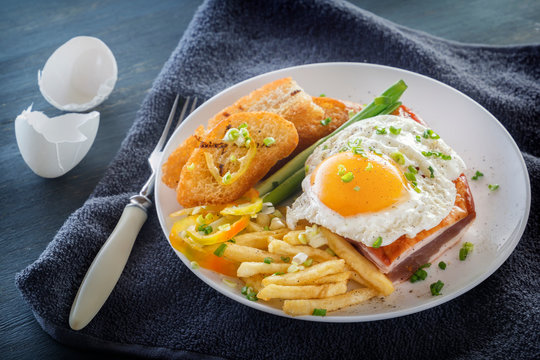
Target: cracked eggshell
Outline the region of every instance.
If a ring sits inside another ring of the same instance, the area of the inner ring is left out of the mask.
[[[85,156],[93,143],[98,129],[100,114],[96,111],[85,114],[70,113],[50,118],[40,111],[32,111],[32,105],[24,111],[15,119],[15,130],[17,143],[23,159],[33,172],[42,177],[49,178],[58,177],[66,173],[78,164]]]
[[[117,64],[114,56],[110,49],[99,38],[84,36],[80,36],[71,39],[61,46],[49,57],[42,71],[38,71],[38,82],[41,93],[49,103],[60,110],[81,112],[95,107],[107,99],[114,87],[117,79]]]

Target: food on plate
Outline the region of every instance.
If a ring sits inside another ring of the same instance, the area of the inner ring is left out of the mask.
[[[191,154],[186,165],[182,168],[177,189],[177,200],[182,206],[187,207],[208,204],[221,204],[236,200],[257,183],[279,159],[286,157],[293,151],[298,143],[298,134],[292,123],[273,113],[265,112],[242,112],[230,116],[222,121],[201,139],[199,146]]]
[[[163,167],[163,183],[176,188],[178,202],[184,208],[170,215],[174,221],[170,236],[171,245],[186,256],[193,264],[243,281],[242,295],[251,301],[271,301],[282,306],[284,312],[292,316],[307,315],[324,316],[329,312],[392,294],[399,283],[409,278],[457,242],[475,217],[474,202],[464,173],[465,163],[453,149],[409,109],[398,100],[407,87],[401,80],[365,107],[349,102],[323,96],[311,97],[289,77],[266,85],[245,96],[210,119],[206,131],[202,126],[169,156]],[[287,208],[278,208],[279,203],[301,189]],[[282,164],[291,154],[297,154],[289,162]],[[269,177],[276,166],[280,168]],[[232,287],[231,279],[224,279]]]

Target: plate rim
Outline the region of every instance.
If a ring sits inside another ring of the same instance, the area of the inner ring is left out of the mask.
[[[431,301],[404,309],[373,314],[351,315],[334,316],[330,315],[324,317],[307,315],[303,316],[292,316],[285,314],[282,310],[257,302],[250,301],[238,294],[227,291],[223,291],[209,278],[203,273],[212,270],[195,271],[191,268],[189,260],[171,245],[163,214],[159,211],[160,205],[159,196],[154,196],[156,211],[161,229],[169,245],[188,269],[206,284],[221,294],[245,306],[268,313],[291,319],[307,321],[334,323],[348,323],[367,322],[390,319],[414,314],[435,307],[452,300],[476,287],[499,269],[512,253],[521,239],[526,227],[530,213],[531,197],[530,178],[526,164],[520,149],[511,135],[498,119],[480,104],[466,94],[436,79],[408,70],[390,66],[370,63],[348,62],[324,62],[292,66],[271,71],[251,77],[222,90],[207,100],[205,104],[248,83],[255,82],[262,77],[270,77],[274,75],[303,68],[345,66],[376,68],[401,72],[416,77],[420,77],[444,87],[472,102],[495,123],[508,139],[515,153],[519,155],[520,165],[524,173],[525,191],[525,203],[524,213],[513,231],[505,241],[506,246],[498,260],[490,264],[489,268],[470,282],[452,293],[435,298]],[[164,151],[160,160],[157,175],[155,179],[155,189],[158,189],[161,176],[161,166],[168,155],[169,142],[174,138],[177,132],[181,131],[184,124],[189,122],[191,118],[196,116],[204,105],[203,104],[186,118],[184,122],[177,128],[165,146]]]

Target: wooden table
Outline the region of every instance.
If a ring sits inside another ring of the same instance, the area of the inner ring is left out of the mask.
[[[0,14],[0,134],[1,138],[0,227],[3,231],[0,241],[0,353],[2,358],[56,358],[95,357],[96,353],[91,354],[59,344],[42,331],[13,283],[15,274],[36,260],[68,216],[83,204],[99,180],[118,149],[146,93],[169,55],[175,47],[201,1],[197,0],[167,1],[122,0],[114,1],[76,1],[2,0],[2,10]],[[33,102],[34,109],[43,111],[50,116],[62,114],[43,99],[37,85],[37,72],[56,48],[69,39],[80,34],[99,37],[111,48],[117,60],[119,72],[118,82],[110,98],[96,109],[101,113],[101,124],[93,147],[80,164],[67,174],[57,179],[43,179],[33,174],[20,156],[15,138],[13,119]],[[352,1],[378,15],[403,25],[456,41],[497,45],[540,43],[540,2],[535,0],[442,0],[438,1],[422,0],[407,1],[381,0]]]

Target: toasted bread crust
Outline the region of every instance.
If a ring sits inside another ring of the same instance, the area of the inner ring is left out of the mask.
[[[230,202],[235,200],[256,184],[277,161],[289,155],[298,144],[298,134],[293,124],[277,114],[266,112],[242,112],[230,116],[220,122],[202,138],[199,146],[192,153],[187,162],[194,168],[183,167],[181,172],[177,189],[177,200],[182,206],[187,207],[208,204],[221,204]],[[227,130],[233,127],[238,128],[243,122],[247,123],[253,146],[257,146],[257,152],[247,171],[236,181],[228,185],[221,184],[214,178],[209,170],[206,162],[205,153],[211,154],[215,164],[219,166],[221,175],[229,171],[233,173],[239,169],[239,163],[230,161],[231,154],[239,159],[247,154],[248,148],[239,146],[222,140]],[[268,147],[264,145],[263,140],[267,137],[275,138],[275,144]]]

